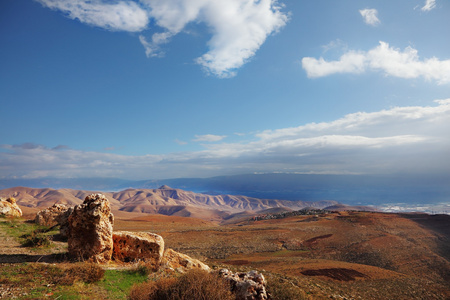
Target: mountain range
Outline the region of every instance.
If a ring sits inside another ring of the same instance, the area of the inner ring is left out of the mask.
[[[235,195],[209,195],[176,189],[165,185],[155,189],[128,189],[117,192],[102,192],[110,202],[112,210],[118,213],[126,212],[131,213],[159,214],[172,216],[195,217],[208,220],[221,221],[232,218],[234,214],[241,214],[245,212],[250,215],[262,211],[267,212],[278,209],[282,211],[299,210],[305,208],[315,208],[320,209],[337,205],[336,201],[323,200],[314,202],[308,201],[295,201],[268,199],[260,199],[251,197]],[[19,205],[26,208],[44,209],[54,204],[65,204],[69,206],[74,206],[81,203],[87,195],[99,192],[93,191],[66,189],[62,189],[16,187],[0,190],[0,197],[14,197]]]
[[[350,205],[381,205],[387,203],[440,203],[449,201],[450,191],[450,174],[422,176],[409,174],[381,175],[327,175],[280,173],[265,173],[263,174],[250,174],[201,178],[180,178],[145,180],[137,181],[112,178],[54,178],[32,179],[0,179],[0,189],[22,186],[37,188],[96,190],[104,192],[117,191],[128,189],[155,189],[163,185],[167,185],[174,188],[192,191],[198,193],[213,195],[241,195],[263,199],[276,199],[308,201],[333,200]]]

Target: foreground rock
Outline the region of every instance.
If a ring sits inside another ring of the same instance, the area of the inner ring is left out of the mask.
[[[112,258],[117,261],[129,262],[142,261],[151,264],[156,269],[159,267],[164,253],[164,241],[162,237],[154,233],[140,232],[135,232],[119,231],[113,233],[113,253]]]
[[[100,263],[108,262],[112,257],[113,243],[112,235],[113,229],[113,215],[110,208],[109,202],[103,194],[93,194],[86,197],[83,203],[74,207],[73,211],[68,219],[69,228],[68,241],[68,251],[70,256],[79,260],[89,260],[93,262]]]
[[[269,299],[265,288],[266,282],[264,276],[256,271],[244,272],[233,273],[227,269],[222,269],[219,271],[219,275],[224,278],[230,283],[232,291],[236,296],[236,300],[256,300]]]
[[[39,211],[36,215],[35,219],[35,223],[39,224],[39,225],[51,227],[57,225],[59,225],[58,219],[60,215],[64,213],[69,209],[66,205],[62,204],[55,204],[46,209]]]
[[[182,273],[190,269],[199,269],[204,270],[209,272],[212,270],[207,265],[196,259],[194,259],[184,254],[179,253],[171,249],[167,249],[164,253],[161,263],[162,267],[169,268],[176,270]]]
[[[16,203],[16,202],[15,198],[11,197],[10,197],[6,199],[4,198],[0,198],[0,216],[4,216],[21,217],[22,215],[22,211]]]

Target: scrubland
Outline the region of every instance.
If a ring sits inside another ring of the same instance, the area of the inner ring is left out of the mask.
[[[225,225],[200,219],[154,215],[115,219],[114,230],[149,231],[163,236],[167,247],[202,260],[214,269],[225,267],[235,271],[258,270],[268,278],[268,289],[275,299],[450,299],[450,233],[450,216],[435,216],[420,214],[401,215],[370,212],[334,212],[315,216],[297,216],[281,219],[253,221],[247,220]],[[0,249],[0,292],[3,297],[15,297],[26,299],[122,299],[139,294],[139,289],[134,284],[146,282],[148,288],[164,279],[169,286],[171,278],[180,278],[181,274],[164,272],[152,272],[141,265],[135,264],[126,266],[112,263],[101,267],[67,260],[65,242],[56,240],[57,234],[51,231],[41,233],[50,240],[50,245],[23,246],[26,235],[41,229],[23,220],[12,220],[2,219],[0,223],[1,240]]]

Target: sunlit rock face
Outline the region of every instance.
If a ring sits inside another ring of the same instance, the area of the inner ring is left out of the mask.
[[[113,233],[113,254],[112,258],[117,261],[127,262],[142,261],[152,265],[156,269],[159,267],[164,253],[164,241],[162,237],[156,234],[147,232],[138,232],[118,231]]]
[[[22,211],[16,203],[16,202],[15,198],[11,197],[7,198],[0,198],[0,216],[22,217]]]
[[[199,269],[207,271],[212,271],[207,265],[196,259],[194,259],[184,254],[175,251],[171,249],[167,249],[164,253],[161,265],[165,268],[176,270],[180,272],[184,272],[190,269]]]
[[[64,213],[69,209],[66,205],[62,204],[55,204],[46,209],[39,211],[36,215],[35,219],[35,223],[44,226],[53,227],[51,226],[59,225],[58,220],[59,216]]]
[[[70,256],[79,260],[87,260],[98,263],[102,263],[107,262],[111,259],[113,247],[113,224],[114,218],[111,212],[110,203],[103,194],[92,194],[87,196],[82,204],[75,206],[73,211],[68,219],[69,228],[68,241],[68,251]]]
[[[233,273],[227,269],[221,269],[218,274],[229,282],[232,290],[235,294],[237,300],[248,300],[265,299],[269,299],[266,290],[266,281],[263,275],[256,271],[242,272]]]

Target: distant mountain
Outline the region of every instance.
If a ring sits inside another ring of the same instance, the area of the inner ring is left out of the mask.
[[[18,186],[26,186],[36,188],[45,188],[62,189],[66,188],[82,190],[97,190],[105,192],[120,191],[127,189],[156,189],[162,185],[166,185],[176,188],[211,195],[242,195],[262,199],[275,199],[309,201],[332,200],[351,205],[379,205],[387,203],[431,203],[448,202],[450,198],[450,174],[430,176],[400,175],[324,175],[277,173],[269,173],[267,174],[250,174],[204,178],[184,178],[136,181],[108,178],[55,179],[53,178],[26,180],[14,179],[0,180],[0,188],[8,188]]]
[[[196,217],[211,220],[220,220],[234,214],[246,211],[253,212],[281,207],[284,210],[298,210],[307,207],[321,208],[339,204],[335,201],[319,201],[315,202],[266,199],[260,199],[251,197],[232,195],[210,195],[197,193],[171,188],[165,185],[157,189],[128,189],[118,192],[103,192],[110,201],[112,209],[118,211],[139,213],[160,214],[173,216]],[[21,187],[0,190],[0,197],[14,197],[19,205],[28,207],[44,209],[56,203],[65,204],[73,206],[81,203],[87,195],[97,191],[92,191],[65,189],[56,190],[47,188],[40,189]]]

